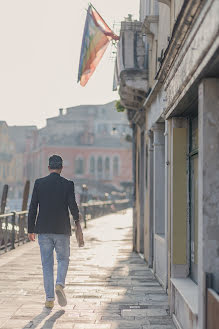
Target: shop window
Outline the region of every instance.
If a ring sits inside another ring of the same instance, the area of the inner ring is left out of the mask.
[[[197,283],[198,277],[198,118],[196,117],[190,120],[190,125],[189,148],[189,202],[190,208],[189,206],[190,226],[190,274],[192,279]]]
[[[75,161],[75,174],[80,175],[84,174],[84,159],[82,158],[77,158]]]

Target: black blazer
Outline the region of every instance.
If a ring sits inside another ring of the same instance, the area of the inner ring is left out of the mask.
[[[74,183],[62,177],[56,173],[52,173],[44,178],[37,179],[34,185],[32,197],[29,209],[28,220],[28,233],[45,233],[66,234],[71,235],[71,227],[69,215],[69,209],[75,221],[79,220],[79,212],[75,197],[74,187]]]

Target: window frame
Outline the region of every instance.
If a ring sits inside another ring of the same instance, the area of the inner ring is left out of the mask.
[[[194,163],[194,159],[199,158],[199,149],[198,145],[193,149],[193,142],[192,135],[194,126],[193,122],[196,120],[198,121],[198,115],[193,115],[188,119],[189,126],[188,149],[187,159],[188,159],[188,199],[189,231],[189,276],[197,285],[198,281],[198,264],[195,263],[195,259],[198,259],[198,255],[195,254],[195,251],[198,252],[198,247],[196,251],[195,246],[199,241],[195,241],[196,237],[195,230],[195,219],[194,215],[196,206],[194,207],[195,187],[193,177]],[[197,130],[198,128],[198,122],[197,123]]]

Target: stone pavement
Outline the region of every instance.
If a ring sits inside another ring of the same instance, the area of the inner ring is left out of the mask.
[[[71,257],[65,290],[68,300],[68,305],[62,309],[56,302],[53,311],[44,310],[44,294],[39,249],[37,242],[30,242],[12,251],[0,256],[0,329],[24,329],[28,328],[61,329],[69,328],[80,329],[162,329],[173,329],[174,327],[168,312],[168,303],[167,296],[144,262],[137,254],[132,252],[132,211],[128,209],[127,213],[113,214],[88,222],[88,228],[84,233],[86,247],[78,249],[73,235],[71,239]]]

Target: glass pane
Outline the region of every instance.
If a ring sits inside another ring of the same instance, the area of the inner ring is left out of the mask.
[[[75,174],[83,174],[84,172],[84,160],[80,158],[78,159],[76,159],[75,162]]]
[[[191,135],[191,148],[190,152],[198,149],[198,119],[197,117],[193,119],[191,125],[191,130],[192,128]]]
[[[119,168],[119,164],[118,157],[114,157],[113,162],[113,174],[114,176],[118,176]]]
[[[197,282],[198,276],[197,268],[198,260],[198,156],[196,155],[191,158],[191,273],[192,279],[196,282]]]
[[[90,162],[90,173],[93,174],[95,173],[95,161],[94,157],[91,157]]]
[[[98,178],[101,179],[102,179],[103,171],[103,164],[102,159],[100,156],[97,161],[97,166]]]
[[[110,173],[110,159],[107,157],[105,160],[105,178],[108,179],[109,179]]]
[[[97,166],[98,172],[102,172],[103,170],[102,158],[99,157],[98,159]]]

